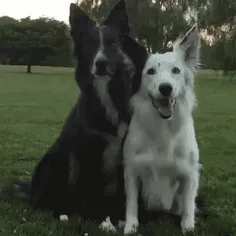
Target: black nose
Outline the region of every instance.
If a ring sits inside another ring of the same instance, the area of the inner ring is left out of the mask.
[[[99,75],[107,75],[108,73],[107,67],[108,65],[108,60],[104,59],[101,59],[97,60],[95,64],[96,66],[96,74]]]
[[[163,83],[159,85],[159,90],[162,95],[168,97],[166,96],[170,96],[172,92],[172,85],[169,83]]]

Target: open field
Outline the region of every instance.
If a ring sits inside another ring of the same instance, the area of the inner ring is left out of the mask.
[[[57,73],[66,73],[73,72],[74,70],[74,68],[70,67],[65,68],[61,67],[57,67],[39,66],[32,66],[32,72],[35,73]],[[9,72],[15,71],[17,73],[25,73],[26,71],[26,66],[18,66],[0,65],[0,71]],[[222,74],[222,71],[217,71],[209,69],[205,69],[203,70],[202,70],[198,73],[202,76],[218,76]]]
[[[25,74],[25,67],[0,67],[0,179],[9,179],[15,177],[30,178],[35,165],[46,150],[56,138],[71,107],[74,103],[78,90],[73,79],[73,69],[32,67],[33,74],[29,75]],[[203,209],[210,215],[206,218],[197,217],[196,236],[236,235],[236,113],[236,82],[223,79],[213,79],[215,74],[211,73],[207,75],[198,77],[196,84],[197,95],[199,102],[199,107],[196,112],[196,127],[198,140],[200,148],[201,160],[204,166],[204,181],[200,191],[207,201],[207,209]],[[99,231],[96,225],[89,222],[82,222],[75,216],[70,223],[62,223],[52,219],[50,213],[44,213],[34,212],[25,205],[7,200],[0,202],[0,236],[79,236],[86,232],[93,236],[102,236],[106,234]],[[181,235],[180,230],[167,220],[152,222],[148,225],[140,227],[140,234],[146,236],[168,236]]]

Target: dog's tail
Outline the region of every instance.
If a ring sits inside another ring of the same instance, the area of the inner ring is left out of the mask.
[[[30,186],[30,180],[22,179],[12,179],[10,180],[0,180],[0,198],[2,201],[11,202],[18,202],[22,203],[29,204]]]

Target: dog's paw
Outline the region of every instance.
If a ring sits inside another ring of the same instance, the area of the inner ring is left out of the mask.
[[[191,227],[187,228],[182,227],[182,232],[183,234],[187,234],[189,232],[194,232],[194,227],[189,228]]]
[[[138,222],[137,220],[132,220],[134,221],[127,221],[124,228],[124,234],[126,235],[133,234],[137,232],[139,223]]]
[[[60,215],[59,217],[60,221],[66,222],[67,220],[68,222],[68,216],[66,215]]]
[[[182,233],[185,234],[188,232],[192,232],[194,231],[194,227],[195,223],[193,218],[192,220],[191,217],[184,217],[186,218],[182,219],[181,223]]]
[[[111,232],[116,233],[117,231],[113,224],[111,223],[110,218],[111,217],[107,217],[100,225],[99,228],[104,231],[107,232]]]

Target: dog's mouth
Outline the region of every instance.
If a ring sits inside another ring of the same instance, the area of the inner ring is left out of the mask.
[[[166,119],[170,119],[172,116],[173,108],[176,103],[176,99],[175,98],[167,97],[161,97],[156,99],[151,96],[150,97],[152,101],[152,105],[156,108],[159,113],[161,118]]]
[[[104,68],[100,67],[102,68],[97,68],[94,75],[97,77],[102,77],[100,78],[105,77],[112,77],[114,74],[115,73],[113,69],[109,66],[108,66]]]
[[[95,76],[98,77],[112,77],[113,73],[112,72],[107,70],[108,71],[96,71]]]

